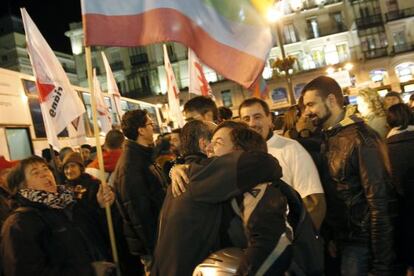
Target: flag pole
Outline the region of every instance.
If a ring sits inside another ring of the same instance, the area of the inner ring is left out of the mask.
[[[92,68],[92,64],[91,51],[90,46],[85,46],[85,55],[87,70],[89,88],[91,93],[91,100],[93,120],[93,126],[95,137],[97,153],[98,162],[99,166],[99,178],[101,181],[101,185],[105,186],[107,185],[105,177],[102,149],[100,140],[99,135],[99,130],[97,122],[97,116],[96,101],[92,94],[94,90],[93,83]],[[116,265],[117,275],[120,276],[119,263],[117,250],[112,219],[111,212],[109,204],[106,204],[105,209],[107,220],[108,227],[112,253],[113,257],[113,260]]]

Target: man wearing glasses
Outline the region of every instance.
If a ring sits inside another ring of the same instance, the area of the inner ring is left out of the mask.
[[[121,127],[126,139],[124,143],[124,149],[116,167],[114,179],[114,186],[116,194],[118,208],[123,219],[123,230],[125,238],[128,243],[129,250],[132,255],[139,256],[145,268],[146,273],[150,270],[155,242],[158,216],[164,199],[165,194],[166,182],[161,170],[156,166],[152,159],[153,153],[153,131],[154,125],[151,119],[145,110],[133,110],[124,114],[122,118]]]

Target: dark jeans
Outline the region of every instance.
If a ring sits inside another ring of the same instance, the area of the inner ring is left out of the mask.
[[[370,251],[368,247],[351,245],[344,245],[341,249],[341,276],[367,276],[370,268],[371,260],[371,256]]]

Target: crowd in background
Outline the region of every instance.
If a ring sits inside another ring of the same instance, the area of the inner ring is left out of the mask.
[[[414,209],[414,93],[408,104],[404,104],[398,92],[390,92],[382,99],[375,90],[367,88],[359,90],[356,106],[345,103],[342,91],[336,81],[328,77],[317,77],[304,87],[298,105],[292,106],[281,116],[274,115],[265,101],[255,98],[244,99],[236,115],[227,107],[217,108],[214,101],[207,97],[198,96],[185,103],[183,113],[187,122],[183,128],[160,134],[154,142],[154,123],[145,110],[129,111],[123,115],[120,128],[107,132],[103,148],[104,186],[99,179],[99,165],[95,147],[86,144],[74,149],[69,146],[56,151],[44,149],[41,157],[34,156],[17,161],[0,160],[0,221],[1,225],[0,248],[1,275],[112,275],[117,271],[123,275],[197,275],[214,275],[207,271],[226,271],[232,275],[414,275],[414,221],[410,211]],[[118,266],[114,266],[105,214],[104,206],[110,206],[119,258]],[[228,261],[231,255],[237,262]]]

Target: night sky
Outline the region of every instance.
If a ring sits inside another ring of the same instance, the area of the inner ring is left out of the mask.
[[[71,54],[70,41],[64,34],[64,32],[69,30],[69,23],[81,21],[81,17],[80,0],[6,0],[7,5],[3,4],[1,6],[1,15],[10,13],[20,17],[20,7],[25,7],[27,11],[53,50],[59,51]]]

